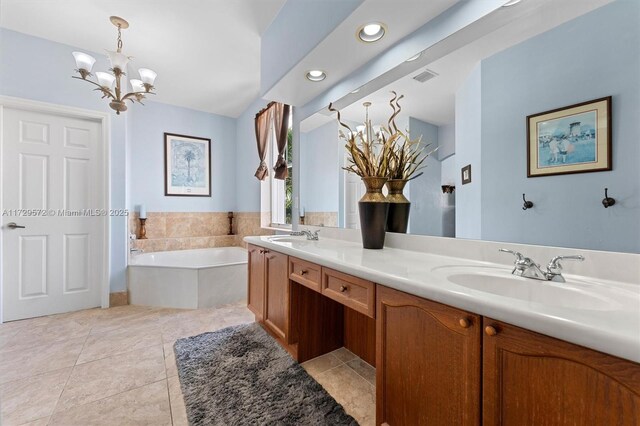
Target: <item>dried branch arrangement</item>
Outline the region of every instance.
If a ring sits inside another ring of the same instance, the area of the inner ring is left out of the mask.
[[[428,156],[436,150],[425,153],[426,146],[421,144],[422,136],[414,140],[410,139],[409,135],[399,129],[395,121],[402,109],[399,102],[404,96],[398,96],[396,92],[392,92],[393,97],[389,102],[393,112],[388,121],[388,127],[383,126],[375,133],[368,117],[368,110],[366,115],[364,130],[360,131],[354,131],[346,124],[342,122],[340,112],[330,104],[329,110],[337,113],[337,119],[340,125],[348,131],[339,130],[340,138],[346,141],[345,147],[350,155],[348,159],[349,165],[342,168],[361,177],[386,177],[390,179],[397,179],[410,180],[419,177],[422,173],[415,174],[425,167],[424,163]]]

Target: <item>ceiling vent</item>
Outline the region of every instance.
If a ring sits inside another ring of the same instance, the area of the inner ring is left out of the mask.
[[[428,70],[426,70],[419,74],[414,76],[413,79],[421,83],[423,83],[437,76],[438,74],[434,72],[427,69]]]

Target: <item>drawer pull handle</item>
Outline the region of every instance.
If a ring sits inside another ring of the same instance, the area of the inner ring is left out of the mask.
[[[498,334],[498,331],[492,326],[487,326],[485,329],[485,333],[490,336],[494,336]]]
[[[340,291],[344,293],[345,292],[349,289],[347,288],[349,287],[342,285],[341,284]]]
[[[307,274],[308,271],[306,270],[301,270],[300,273],[300,275],[305,276],[303,275]]]
[[[459,321],[459,325],[463,328],[469,328],[471,324],[469,320],[465,318],[461,318]]]

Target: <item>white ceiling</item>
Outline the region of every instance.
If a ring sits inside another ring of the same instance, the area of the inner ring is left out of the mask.
[[[525,15],[471,42],[436,61],[427,64],[392,83],[341,110],[344,119],[360,122],[364,119],[363,101],[373,102],[369,112],[372,123],[386,123],[392,111],[388,103],[392,96],[390,92],[393,90],[406,96],[401,102],[402,110],[401,116],[409,116],[438,125],[453,124],[455,116],[455,93],[475,66],[483,59],[514,45],[606,4],[613,0],[524,0],[519,5],[498,10],[494,13],[515,13],[516,8],[525,7],[529,9]],[[308,130],[327,122],[326,115],[318,113],[303,122],[304,128]],[[426,69],[433,71],[439,75],[424,83],[416,82],[413,77]]]
[[[295,66],[271,89],[265,94],[267,98],[299,106],[308,102],[359,68],[403,38],[458,2],[460,0],[364,0],[364,2],[315,48]],[[356,38],[356,31],[360,26],[370,22],[383,22],[387,27],[387,31],[383,39],[374,43],[363,43]],[[306,72],[312,69],[323,69],[327,74],[327,78],[321,82],[309,82],[305,77]]]
[[[131,26],[123,31],[124,53],[135,58],[132,62],[132,70],[142,67],[151,68],[159,74],[156,81],[157,95],[154,100],[232,117],[238,117],[259,94],[260,68],[260,36],[276,16],[285,0],[76,0],[0,0],[0,26],[13,30],[100,53],[106,49],[115,50],[116,30],[109,21],[109,16],[116,15],[127,19]],[[70,55],[69,66],[71,71],[75,63]]]

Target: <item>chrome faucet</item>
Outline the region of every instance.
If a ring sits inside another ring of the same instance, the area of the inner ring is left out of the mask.
[[[292,236],[300,236],[305,235],[307,240],[318,241],[319,239],[319,230],[316,231],[312,233],[311,231],[307,229],[302,229],[304,230],[290,232],[291,237]]]
[[[137,254],[142,253],[145,251],[143,249],[139,249],[134,247],[134,241],[137,239],[135,234],[134,233],[130,233],[129,236],[129,248],[130,254]]]
[[[562,275],[562,266],[560,263],[561,260],[573,260],[584,261],[584,257],[580,255],[564,256],[557,256],[552,259],[547,266],[546,271],[541,269],[539,264],[535,263],[532,259],[524,256],[520,253],[515,251],[504,249],[499,249],[499,251],[512,254],[516,257],[512,274],[521,277],[547,281],[559,282],[563,283],[566,281]]]

